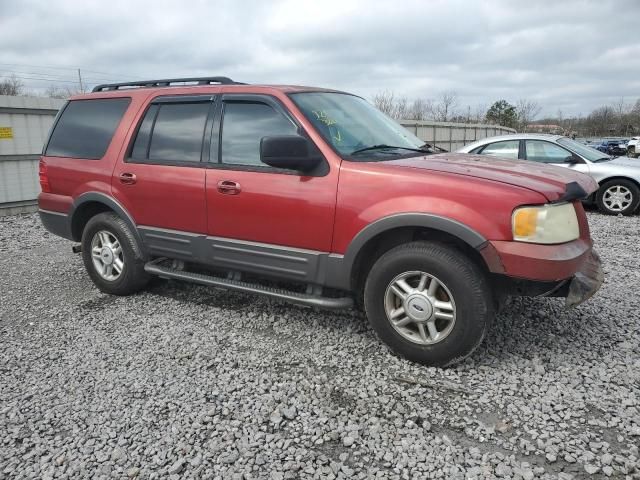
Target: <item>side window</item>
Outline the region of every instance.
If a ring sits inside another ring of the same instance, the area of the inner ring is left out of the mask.
[[[511,140],[507,141],[503,141],[490,144],[485,147],[480,153],[483,155],[487,155],[494,156],[511,159],[518,159],[519,145],[519,140]]]
[[[210,106],[210,102],[201,102],[199,103],[178,103],[152,104],[147,111],[140,125],[130,156],[133,161],[138,160],[149,163],[200,162],[205,126]]]
[[[543,163],[564,163],[567,158],[571,156],[570,152],[559,146],[552,143],[540,140],[526,140],[526,156],[527,160]]]
[[[224,106],[224,116],[222,126],[221,155],[221,163],[230,164],[268,167],[260,161],[260,143],[262,138],[266,136],[283,135],[296,135],[297,127],[290,120],[267,104],[242,102],[226,102]]]
[[[99,159],[103,157],[122,118],[130,102],[130,98],[115,98],[111,99],[79,100],[70,101],[64,109],[51,134],[44,154],[48,156],[54,156],[85,159]]]

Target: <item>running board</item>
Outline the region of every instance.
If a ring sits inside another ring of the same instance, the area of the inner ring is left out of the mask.
[[[159,264],[167,259],[165,258],[161,258],[146,263],[144,267],[146,272],[164,278],[181,280],[208,286],[217,287],[248,293],[265,295],[274,298],[301,305],[335,310],[349,308],[353,306],[353,302],[352,298],[346,297],[335,298],[309,294],[305,294],[282,289],[268,287],[236,280],[220,278],[209,275],[178,270]]]

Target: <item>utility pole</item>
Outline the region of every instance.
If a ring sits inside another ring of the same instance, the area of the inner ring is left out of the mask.
[[[80,68],[77,69],[79,82],[80,92],[84,92]]]

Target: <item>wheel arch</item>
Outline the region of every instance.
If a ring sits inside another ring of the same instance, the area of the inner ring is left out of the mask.
[[[634,184],[640,189],[640,182],[630,177],[619,175],[615,175],[603,179],[598,181],[599,187],[601,187],[605,184],[613,180],[624,180],[632,182]]]
[[[479,233],[467,226],[455,220],[445,217],[429,214],[399,214],[385,217],[370,224],[358,233],[350,243],[333,276],[338,277],[339,288],[358,292],[369,270],[377,258],[385,252],[400,244],[418,240],[431,240],[453,245],[465,253],[487,271],[491,270],[480,251],[488,244],[487,240]]]
[[[131,216],[122,205],[112,198],[102,193],[96,192],[88,192],[79,196],[74,202],[70,214],[70,228],[72,237],[74,241],[80,241],[82,237],[82,233],[87,223],[91,218],[100,213],[112,212],[119,216],[126,224],[132,233],[139,246],[142,247],[143,243],[135,223]],[[138,254],[143,255],[143,251],[138,252]]]

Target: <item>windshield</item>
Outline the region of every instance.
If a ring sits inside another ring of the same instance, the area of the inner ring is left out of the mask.
[[[411,154],[411,150],[419,149],[426,143],[378,110],[362,98],[350,94],[326,92],[291,93],[291,98],[306,117],[331,145],[343,156],[355,160],[366,160],[374,157],[383,159],[409,155],[419,155],[420,151]]]
[[[557,139],[557,143],[566,147],[573,152],[578,154],[589,161],[593,162],[610,159],[611,157],[607,155],[600,151],[565,137]]]

